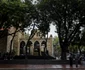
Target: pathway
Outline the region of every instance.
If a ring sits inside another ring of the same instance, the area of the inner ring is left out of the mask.
[[[53,64],[49,65],[50,64],[46,65],[48,64],[44,65],[32,65],[24,64],[26,65],[16,64],[0,64],[0,70],[85,70],[85,66],[83,65],[79,65],[76,69],[76,66],[74,64],[73,67],[71,67],[68,65],[51,65]]]

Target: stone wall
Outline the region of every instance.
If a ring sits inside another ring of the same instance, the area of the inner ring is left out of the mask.
[[[47,44],[47,48],[49,55],[53,56],[53,48],[52,43],[53,45],[52,41],[52,37],[51,37],[49,38],[48,39]],[[39,43],[41,48],[41,43],[46,40],[43,38],[34,38],[30,41],[32,42],[31,51],[32,56],[34,52],[34,44],[37,40]],[[41,51],[41,50],[40,49],[40,51]],[[40,52],[40,54],[41,54],[41,53]]]
[[[20,44],[23,40],[26,44],[27,42],[27,38],[26,40],[24,32],[20,31],[18,32],[17,32],[14,38],[13,43],[12,49],[15,51],[16,55],[20,55]],[[37,40],[39,42],[40,46],[41,49],[41,45],[42,41],[45,41],[45,39],[40,37],[41,36],[36,36],[39,34],[35,34],[35,36],[31,39],[32,45],[30,48],[31,51],[30,52],[31,55],[35,55],[34,52],[34,44]],[[47,48],[49,55],[53,56],[53,48],[52,43],[53,45],[52,41],[52,37],[49,37],[47,43]],[[7,49],[8,53],[10,49],[10,42],[12,38],[12,36],[8,36],[7,41]],[[11,33],[13,33],[16,29],[12,27],[10,31],[8,32]],[[41,51],[40,49],[40,53],[41,55]],[[13,32],[11,32],[11,31],[12,31]],[[25,46],[24,47],[25,49]],[[28,46],[28,48],[29,48],[29,47]]]

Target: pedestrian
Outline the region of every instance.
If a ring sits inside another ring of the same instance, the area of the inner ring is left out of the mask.
[[[80,55],[79,59],[79,63],[81,66],[82,62],[82,55]]]
[[[71,53],[69,58],[70,64],[71,68],[73,65],[73,57]]]
[[[77,68],[78,66],[79,58],[79,54],[76,54],[75,58],[75,62]]]

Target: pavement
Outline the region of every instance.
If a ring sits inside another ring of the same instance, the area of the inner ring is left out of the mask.
[[[0,64],[0,70],[85,70],[85,66],[83,65],[78,65],[78,67],[75,66],[77,65],[73,65],[73,67],[70,67],[70,65],[60,65],[46,64],[40,65],[36,65],[22,64]]]

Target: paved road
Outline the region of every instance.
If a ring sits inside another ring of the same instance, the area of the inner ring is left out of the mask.
[[[85,70],[85,69],[63,69],[59,68],[61,69],[55,69],[51,68],[49,69],[0,69],[1,70]]]
[[[73,67],[71,67],[68,65],[46,65],[48,64],[44,65],[28,65],[27,63],[27,65],[13,64],[0,64],[0,70],[85,70],[85,66],[83,65],[79,65],[76,69],[76,66],[74,64]]]

